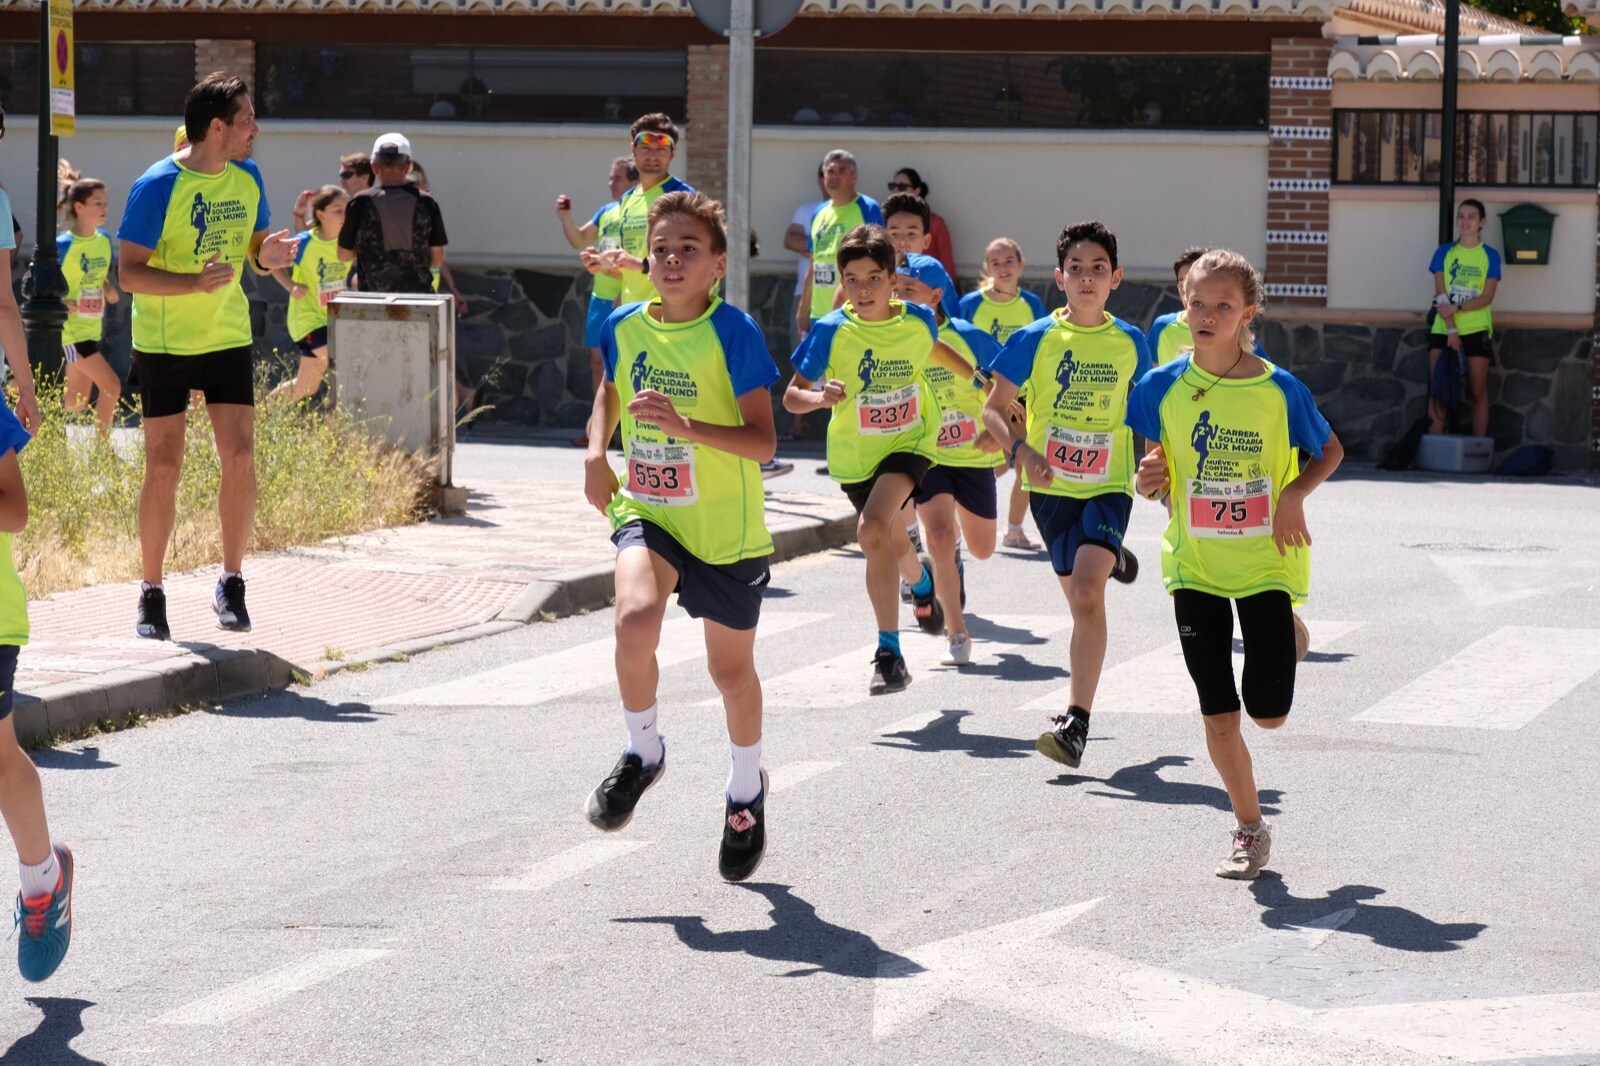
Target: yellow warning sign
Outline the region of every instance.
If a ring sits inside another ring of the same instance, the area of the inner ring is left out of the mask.
[[[73,0],[49,0],[48,18],[50,30],[50,93],[49,108],[52,135],[60,137],[75,135],[75,71],[73,33]]]

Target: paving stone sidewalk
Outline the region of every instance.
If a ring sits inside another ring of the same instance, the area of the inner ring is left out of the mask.
[[[173,643],[141,640],[133,635],[138,583],[92,586],[31,602],[32,642],[22,650],[17,678],[19,735],[32,739],[140,710],[160,712],[185,703],[213,700],[289,684],[294,671],[308,674],[498,632],[548,616],[601,607],[609,600],[613,555],[606,522],[569,482],[503,481],[472,486],[466,514],[249,558],[245,570],[253,632],[235,635],[217,629],[211,606],[216,569],[169,575],[166,584]],[[767,497],[768,522],[783,557],[831,547],[853,540],[853,515],[843,497],[774,492]]]

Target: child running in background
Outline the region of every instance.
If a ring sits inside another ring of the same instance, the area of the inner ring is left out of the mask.
[[[858,541],[866,560],[866,585],[879,632],[869,695],[902,691],[912,680],[900,648],[896,586],[900,558],[910,551],[904,511],[935,459],[942,414],[923,372],[930,363],[981,386],[973,365],[939,338],[932,311],[914,303],[892,299],[897,254],[883,226],[861,225],[847,233],[837,248],[837,262],[847,295],[846,306],[820,317],[792,358],[795,373],[784,395],[784,407],[794,414],[831,408],[827,439],[828,469],[858,512]]]
[[[990,335],[997,343],[1004,345],[1015,331],[1047,315],[1044,303],[1032,292],[1021,288],[1020,281],[1026,265],[1019,243],[1008,237],[1000,237],[990,242],[985,250],[984,270],[976,290],[962,298],[956,317],[970,322]],[[1005,547],[1021,550],[1037,550],[1040,546],[1027,536],[1022,523],[1029,503],[1020,469],[1013,481],[1008,504],[1008,520],[1002,543]],[[1013,432],[1020,433],[1023,425],[1017,420]],[[996,467],[996,477],[1000,476],[1006,465]],[[1024,394],[1018,401],[1019,407],[1027,401]]]
[[[589,797],[585,813],[595,827],[612,832],[626,827],[640,798],[665,772],[665,745],[657,727],[659,671],[656,654],[668,598],[673,592],[688,615],[703,619],[708,669],[725,705],[731,762],[718,867],[723,878],[736,882],[753,874],[764,856],[767,775],[761,767],[762,693],[752,654],[773,543],[766,526],[759,463],[772,459],[777,445],[769,388],[780,375],[752,318],[712,294],[726,267],[727,233],[722,206],[694,191],[673,191],[654,199],[649,211],[645,261],[657,296],[617,308],[600,332],[605,375],[589,424],[584,493],[590,503],[610,516],[616,547],[616,668],[629,744],[615,767]],[[625,454],[625,483],[620,485],[607,460],[606,445],[620,424]]]
[[[1230,833],[1230,852],[1215,872],[1225,878],[1253,880],[1270,859],[1271,832],[1261,813],[1251,758],[1241,730],[1241,700],[1231,664],[1235,608],[1244,647],[1243,709],[1257,725],[1271,730],[1284,724],[1293,702],[1296,658],[1292,605],[1304,602],[1308,591],[1310,539],[1303,502],[1339,465],[1344,450],[1305,386],[1286,371],[1255,355],[1250,326],[1262,303],[1260,274],[1238,253],[1215,249],[1195,261],[1187,283],[1187,310],[1194,348],[1142,378],[1129,399],[1127,424],[1157,445],[1139,463],[1137,491],[1153,500],[1171,492],[1172,515],[1163,538],[1162,579],[1172,597],[1184,659],[1199,696],[1209,755],[1227,790],[1237,823]],[[1311,454],[1312,461],[1300,471],[1296,448]]]
[[[310,202],[312,228],[298,235],[299,246],[293,267],[274,271],[274,276],[290,293],[287,324],[290,335],[300,349],[299,367],[292,385],[294,401],[301,401],[317,393],[328,368],[328,306],[345,288],[352,263],[340,261],[337,240],[343,225],[348,197],[338,185],[324,185],[316,192]]]
[[[1194,263],[1210,249],[1196,246],[1185,250],[1173,264],[1173,269],[1181,310],[1156,317],[1149,333],[1149,345],[1154,365],[1161,366],[1193,348],[1193,337],[1189,326],[1185,292],[1185,284]],[[1253,340],[1253,353],[1263,360],[1268,356],[1257,340]]]
[[[58,209],[68,228],[57,237],[57,253],[68,287],[66,298],[68,318],[62,330],[63,354],[66,366],[64,408],[74,413],[87,407],[92,390],[97,391],[94,407],[98,432],[102,438],[109,437],[122,391],[119,377],[101,352],[105,306],[119,302],[120,294],[111,279],[113,261],[110,235],[103,229],[109,211],[105,182],[84,177],[63,158],[58,167],[60,190]]]
[[[1105,596],[1107,578],[1129,583],[1137,577],[1137,560],[1123,545],[1130,517],[1135,465],[1132,436],[1124,422],[1129,391],[1150,366],[1143,332],[1106,312],[1106,301],[1122,280],[1116,237],[1098,221],[1067,226],[1058,237],[1056,281],[1066,296],[1067,307],[1014,333],[995,362],[996,383],[983,412],[985,424],[1026,480],[1036,521],[1069,604],[1072,621],[1068,712],[1052,717],[1052,730],[1037,739],[1038,752],[1071,767],[1078,767],[1086,744],[1092,704],[1102,669],[1108,641]],[[1014,436],[1009,406],[1025,385],[1030,391],[1024,434]]]

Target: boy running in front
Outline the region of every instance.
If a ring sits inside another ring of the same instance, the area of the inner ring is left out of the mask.
[[[831,408],[827,440],[828,469],[858,512],[858,540],[866,560],[866,583],[879,633],[868,692],[873,695],[902,691],[911,681],[900,647],[896,583],[900,557],[910,551],[903,512],[935,459],[942,414],[923,372],[930,363],[976,385],[975,367],[940,339],[931,310],[892,298],[896,252],[883,227],[865,224],[847,234],[838,247],[838,262],[847,295],[845,306],[820,318],[792,357],[795,373],[784,395],[784,407],[793,414]]]
[[[1037,751],[1056,761],[1077,768],[1086,744],[1090,714],[1107,647],[1105,592],[1108,577],[1128,584],[1137,576],[1137,559],[1122,546],[1130,518],[1134,464],[1132,436],[1124,422],[1129,389],[1150,367],[1143,332],[1106,312],[1105,304],[1122,279],[1115,236],[1097,221],[1065,227],[1058,238],[1055,280],[1066,296],[1067,307],[1014,332],[994,364],[996,383],[983,412],[985,425],[1006,450],[1031,495],[1032,512],[1069,604],[1073,625],[1070,647],[1070,685],[1068,713],[1052,717],[1053,729],[1037,738]],[[1025,434],[1014,437],[1009,407],[1024,385],[1029,391]]]
[[[1283,725],[1292,705],[1297,658],[1291,605],[1304,602],[1309,585],[1309,538],[1303,501],[1340,463],[1344,450],[1301,381],[1256,355],[1249,325],[1261,306],[1262,279],[1238,253],[1215,249],[1196,261],[1187,283],[1187,312],[1195,348],[1140,380],[1128,402],[1127,424],[1156,445],[1138,466],[1139,493],[1154,500],[1171,491],[1172,515],[1163,538],[1162,579],[1173,600],[1183,656],[1198,693],[1209,755],[1228,792],[1237,823],[1230,833],[1230,854],[1215,871],[1222,878],[1253,880],[1269,860],[1271,829],[1262,818],[1251,759],[1241,729],[1241,700],[1232,669],[1233,614],[1236,607],[1245,653],[1242,681],[1243,709],[1257,725],[1270,730]],[[1304,470],[1299,470],[1297,448],[1313,456]]]
[[[659,297],[617,308],[600,332],[605,375],[589,424],[584,491],[589,502],[610,516],[616,547],[616,668],[629,744],[615,767],[588,799],[586,815],[597,828],[615,832],[627,825],[641,796],[665,773],[665,746],[657,727],[659,669],[655,659],[668,598],[674,591],[688,615],[703,619],[709,672],[723,699],[732,758],[718,870],[726,880],[741,881],[754,873],[764,854],[767,775],[761,767],[762,693],[752,653],[773,544],[765,524],[759,463],[772,459],[777,442],[769,389],[779,376],[755,320],[711,294],[726,269],[727,232],[722,206],[698,193],[674,190],[655,199],[649,211],[648,270]],[[625,453],[625,484],[620,485],[607,460],[606,446],[620,422]]]

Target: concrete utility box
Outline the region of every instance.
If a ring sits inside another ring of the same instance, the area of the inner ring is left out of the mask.
[[[1413,464],[1416,469],[1435,472],[1458,473],[1485,473],[1490,470],[1494,451],[1494,441],[1487,437],[1427,434],[1421,439]]]
[[[343,291],[329,305],[330,360],[336,404],[341,412],[370,426],[375,434],[401,447],[438,459],[438,484],[441,490],[450,488],[454,440],[455,310],[452,296],[432,294],[397,295]],[[441,493],[448,507],[450,493]]]

